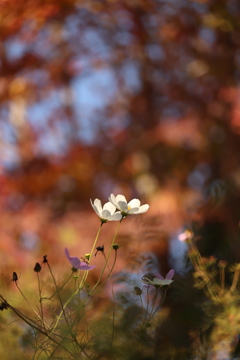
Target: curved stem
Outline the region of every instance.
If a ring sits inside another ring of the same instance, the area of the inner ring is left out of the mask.
[[[163,298],[160,304],[155,310],[152,314],[151,318],[148,320],[151,320],[154,316],[155,314],[159,309],[162,305],[166,297],[166,295],[167,289],[165,289]]]
[[[59,346],[59,345],[68,353],[72,356],[74,357],[74,354],[70,351],[67,348],[57,341],[50,335],[44,330],[42,329],[25,316],[19,311],[8,303],[3,297],[1,294],[0,297],[8,306],[13,312],[27,324],[32,328],[33,328],[39,332],[44,335],[54,343]]]
[[[36,310],[34,309],[25,296],[18,285],[17,282],[15,282],[18,289],[22,296],[29,306],[34,312],[41,321],[42,323],[43,321],[43,320]],[[47,325],[46,322],[45,325]]]
[[[109,276],[107,277],[110,277],[112,290],[113,304],[113,317],[112,328],[111,345],[111,349],[113,345],[113,343],[115,328],[115,298],[113,286],[113,282],[111,274],[112,271],[116,262],[117,252],[117,250],[115,250],[115,259],[114,264],[111,270],[107,264],[107,266],[109,270]],[[106,259],[105,255],[104,253],[105,261]]]
[[[120,220],[114,236],[109,249],[105,264],[103,268],[99,278],[97,282],[91,291],[90,290],[89,296],[91,295],[94,290],[98,285],[102,278],[105,270],[107,266],[112,249],[112,247],[114,243],[118,233],[122,220]],[[115,260],[114,264],[115,266],[116,258],[116,254],[115,256]],[[112,271],[114,266],[113,266],[111,271]],[[105,283],[107,279],[104,281],[104,283]],[[106,277],[108,278],[110,276]]]
[[[239,273],[240,273],[239,269],[237,269],[234,274],[233,281],[231,287],[229,291],[229,293],[233,293],[236,288],[238,281],[239,277]]]
[[[102,222],[99,228],[96,236],[90,253],[89,260],[89,264],[90,264],[93,252],[95,248],[101,231],[103,223]],[[88,276],[89,271],[85,271],[83,275],[82,280],[80,284],[78,289],[80,290],[83,285],[86,281]]]
[[[66,323],[69,329],[70,335],[71,333],[72,338],[74,341],[85,355],[88,357],[89,357],[88,355],[82,347],[78,341],[75,334],[72,332],[72,328],[69,323],[65,312],[65,306],[63,304],[58,288],[55,278],[53,274],[50,266],[48,261],[47,260],[47,264],[52,277],[55,285],[56,289],[60,304],[61,304],[62,311],[61,312],[63,315]],[[56,326],[56,324],[54,328],[55,330]]]
[[[40,309],[41,316],[42,322],[42,324],[45,330],[44,316],[43,311],[42,300],[41,287],[40,283],[39,272],[37,272],[38,288],[39,297]]]
[[[149,322],[152,317],[154,312],[154,309],[157,297],[157,289],[158,291],[157,287],[155,290],[156,290],[153,301],[152,305],[152,309],[149,317]]]
[[[102,228],[103,223],[102,222],[99,228],[93,244],[90,254],[89,263],[90,263],[94,249],[95,249],[99,236]]]
[[[115,250],[115,255],[112,267],[110,270],[108,275],[107,276],[98,288],[97,291],[99,291],[103,286],[111,275],[112,272],[115,266],[117,258],[117,250]],[[94,293],[94,289],[96,288],[100,281],[102,277],[101,276],[95,285],[89,293],[89,296],[93,294]],[[107,265],[107,260],[105,256],[106,262]]]

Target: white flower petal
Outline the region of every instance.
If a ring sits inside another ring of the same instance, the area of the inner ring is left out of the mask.
[[[129,214],[138,214],[139,212],[139,208],[137,207],[133,208],[132,208],[129,210],[128,211]]]
[[[153,284],[162,286],[166,285],[170,285],[173,281],[174,280],[166,279],[163,280],[156,278],[153,279]]]
[[[137,213],[141,214],[139,213],[144,213],[148,211],[149,207],[149,206],[150,205],[146,204],[139,207],[139,212]]]
[[[107,220],[111,217],[111,213],[107,210],[103,210],[102,213],[101,218]]]
[[[109,202],[111,202],[114,206],[118,208],[118,204],[117,203],[116,198],[112,193],[109,198]]]
[[[160,280],[165,280],[163,276],[158,273],[156,273],[152,274],[156,277],[154,278],[162,279]]]
[[[121,202],[125,202],[127,205],[127,201],[124,195],[117,195],[116,198],[117,203],[119,203],[121,200]]]
[[[102,216],[102,213],[100,213],[95,205],[94,204],[93,208],[97,215],[100,217]]]
[[[162,284],[165,280],[160,279],[156,278],[153,279],[153,284],[158,285],[162,285]]]
[[[116,221],[121,220],[122,216],[120,212],[116,212],[115,214],[111,215],[112,216],[108,219],[111,221]]]
[[[118,206],[117,206],[119,210],[123,211],[124,212],[128,212],[128,207],[126,202],[124,201],[119,201],[118,204]]]
[[[172,280],[168,279],[170,280],[166,279],[162,281],[162,285],[169,285],[174,281]]]
[[[98,216],[101,217],[101,212],[100,214],[97,208],[93,203],[91,199],[90,200],[91,205]]]
[[[115,212],[116,208],[117,207],[110,202],[106,202],[108,203],[105,203],[103,207],[103,211],[106,210],[107,210],[112,214]]]
[[[128,204],[129,207],[134,208],[141,206],[139,205],[141,204],[139,199],[132,199]]]
[[[102,212],[102,205],[100,200],[99,199],[95,199],[94,202],[95,207],[97,208],[99,213],[101,214]]]

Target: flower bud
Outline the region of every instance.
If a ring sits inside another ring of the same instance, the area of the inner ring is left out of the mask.
[[[112,247],[112,249],[117,250],[118,250],[120,246],[117,244],[113,244]]]
[[[134,292],[135,294],[140,296],[142,294],[142,290],[137,286],[135,287],[134,288]]]
[[[42,267],[40,267],[42,266],[38,263],[37,262],[34,268],[35,273],[36,272],[40,272]]]

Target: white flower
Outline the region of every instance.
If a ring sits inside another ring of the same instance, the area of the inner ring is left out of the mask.
[[[115,206],[110,202],[105,203],[103,207],[102,206],[101,202],[99,199],[95,199],[93,203],[91,199],[90,200],[91,204],[94,210],[99,217],[102,222],[104,223],[110,221],[117,221],[121,220],[122,216],[120,212],[119,211],[115,212],[116,208],[116,206]]]
[[[139,199],[134,199],[127,203],[126,197],[122,195],[118,195],[115,197],[112,193],[110,197],[109,196],[109,201],[121,212],[122,216],[126,216],[130,214],[139,214],[144,213],[149,209],[149,205],[147,204],[140,206],[141,204]]]

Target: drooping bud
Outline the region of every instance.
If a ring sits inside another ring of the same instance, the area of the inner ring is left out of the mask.
[[[96,247],[96,251],[97,250],[95,254],[95,257],[99,251],[100,252],[104,253],[104,245]]]
[[[10,280],[16,283],[17,282],[19,278],[16,272],[13,272],[12,276],[12,280]]]

